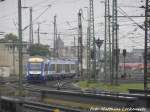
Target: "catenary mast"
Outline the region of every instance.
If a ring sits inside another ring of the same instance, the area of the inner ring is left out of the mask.
[[[150,55],[149,57],[150,53],[150,0],[146,0],[145,15],[145,44],[144,59],[144,90],[145,90],[149,89],[148,85],[150,82],[150,71],[148,67],[148,65],[150,62]]]

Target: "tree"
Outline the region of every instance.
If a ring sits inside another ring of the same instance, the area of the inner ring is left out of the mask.
[[[41,45],[37,44],[34,44],[30,46],[29,51],[30,56],[37,56],[35,55],[44,56],[50,56],[51,54],[51,53],[47,46],[45,45],[39,44]]]
[[[0,39],[1,42],[9,42],[9,41],[13,42],[17,42],[18,41],[18,37],[15,35],[11,33],[7,34],[3,37],[5,38]]]

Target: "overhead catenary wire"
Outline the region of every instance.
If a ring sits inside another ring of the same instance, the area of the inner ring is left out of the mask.
[[[45,5],[43,4],[47,1],[45,0],[41,0],[41,3],[38,4],[43,5]],[[35,7],[39,6],[40,5],[35,5]],[[64,35],[66,36],[65,33]],[[71,36],[73,35],[68,35]],[[72,1],[73,1],[74,0],[72,0]],[[43,2],[43,3],[42,4],[42,2]],[[64,1],[64,3],[65,3],[65,2]],[[99,18],[98,17],[98,19],[99,19]]]
[[[35,18],[32,22],[34,24],[36,20],[38,20],[49,8],[48,6],[40,15]],[[27,26],[23,29],[23,31],[27,29],[30,25]]]
[[[118,7],[120,10],[120,12],[118,9],[118,13],[119,12],[127,17],[129,18],[127,19],[129,19],[137,25],[140,29],[145,30],[143,26],[140,25],[130,17],[128,15],[122,8]]]

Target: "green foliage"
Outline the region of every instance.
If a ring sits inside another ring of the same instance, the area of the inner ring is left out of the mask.
[[[42,44],[38,45],[40,44],[34,44],[29,48],[29,52],[30,56],[37,56],[35,55],[44,56],[50,56],[51,54],[47,46],[45,45],[40,45]]]
[[[5,38],[0,39],[0,41],[5,42],[11,42],[9,41],[14,42],[18,41],[18,37],[15,35],[11,33],[10,33],[8,34],[7,34],[4,36]]]

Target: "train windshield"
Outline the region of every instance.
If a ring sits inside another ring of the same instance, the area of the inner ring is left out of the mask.
[[[30,63],[30,70],[34,71],[38,71],[42,69],[41,68],[42,63]]]

